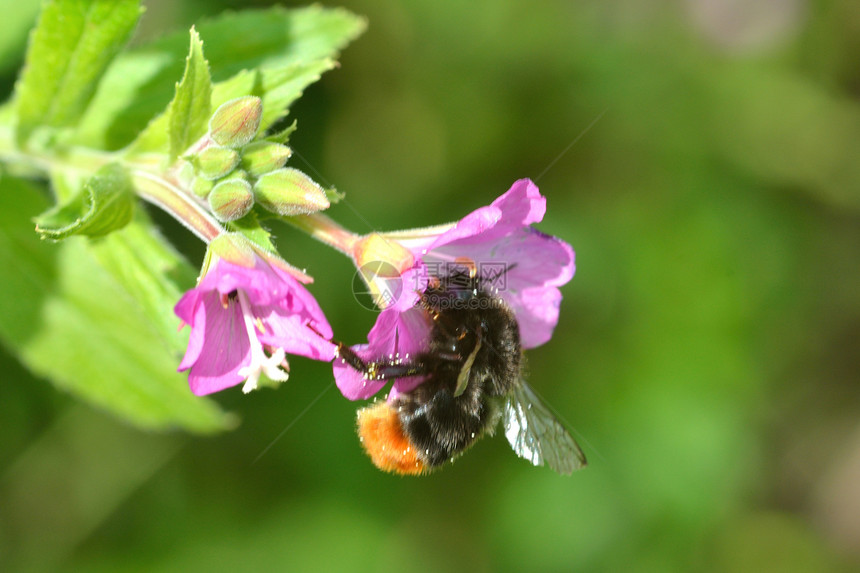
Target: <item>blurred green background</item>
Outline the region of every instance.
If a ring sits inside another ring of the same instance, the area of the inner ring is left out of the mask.
[[[354,432],[355,407],[334,390],[328,366],[295,358],[293,379],[281,388],[242,395],[238,387],[215,398],[243,420],[234,432],[208,437],[144,433],[74,400],[28,374],[8,352],[1,349],[0,566],[3,570],[124,571],[309,570],[368,571],[850,571],[860,569],[860,30],[860,5],[850,0],[771,0],[764,2],[621,0],[489,2],[358,0],[338,4],[369,18],[369,29],[341,58],[342,66],[307,91],[291,112],[299,121],[293,164],[348,194],[329,214],[360,233],[448,222],[490,202],[517,178],[533,177],[549,200],[541,230],[567,239],[577,251],[577,276],[563,290],[565,300],[554,340],[529,354],[531,383],[572,426],[590,458],[590,467],[567,479],[517,459],[501,436],[484,440],[452,466],[421,479],[391,477],[376,470],[362,452]],[[341,340],[362,342],[375,318],[349,294],[354,270],[346,259],[284,226],[275,231],[284,257],[318,277],[313,289]],[[207,15],[266,2],[149,0],[136,41],[188,26]],[[4,96],[10,92],[38,2],[19,0],[0,28],[0,79]],[[197,265],[203,250],[183,231],[167,227]]]

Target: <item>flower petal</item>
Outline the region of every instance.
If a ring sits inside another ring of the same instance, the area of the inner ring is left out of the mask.
[[[369,398],[378,392],[387,384],[388,380],[367,380],[364,373],[353,368],[340,359],[335,359],[333,363],[333,369],[336,385],[344,396],[350,400],[361,400]],[[358,345],[350,348],[365,361],[373,361],[376,357],[366,345]]]
[[[559,318],[559,309],[562,297],[561,292],[555,287],[546,287],[525,289],[516,297],[503,297],[515,313],[519,327],[521,347],[525,350],[539,346],[547,342],[551,337]]]
[[[462,219],[451,229],[441,234],[428,250],[432,251],[454,243],[461,245],[476,244],[486,244],[496,241],[517,230],[542,220],[546,209],[546,201],[537,188],[530,179],[520,179],[507,192],[498,198],[489,206],[479,208]]]
[[[253,315],[259,319],[264,328],[263,332],[258,332],[258,339],[265,345],[283,349],[286,353],[304,356],[314,359],[328,361],[334,359],[336,346],[332,343],[307,326],[308,320],[302,316],[285,312],[280,306],[272,305],[265,306],[257,305],[252,305]],[[319,324],[312,323],[313,327],[330,328],[327,323]]]
[[[377,360],[392,354],[419,354],[429,351],[429,337],[432,324],[428,315],[417,303],[427,287],[429,278],[449,276],[452,264],[460,267],[474,263],[487,289],[504,300],[514,312],[520,331],[521,345],[525,350],[549,341],[558,320],[561,294],[557,287],[569,282],[575,271],[575,252],[566,242],[533,229],[529,225],[542,221],[546,211],[546,201],[532,180],[522,178],[490,205],[477,209],[456,223],[433,228],[383,234],[384,239],[399,241],[416,255],[415,266],[401,275],[404,295],[380,314],[368,337],[368,345],[357,347],[365,358]],[[368,397],[383,387],[379,381],[369,382],[342,363],[335,369],[339,387],[351,399]],[[410,391],[424,380],[422,376],[397,379],[388,398]]]
[[[408,360],[427,349],[430,330],[430,320],[421,309],[412,309],[403,313],[390,308],[380,313],[374,326],[368,336],[369,344],[353,346],[352,350],[366,361],[382,361],[393,358]],[[351,400],[366,399],[378,393],[390,380],[365,380],[364,373],[359,372],[345,364],[342,360],[334,360],[334,373],[337,385],[345,397]],[[422,376],[394,379],[394,388],[399,391],[406,391],[423,382]]]
[[[527,226],[541,221],[546,211],[546,200],[540,193],[538,187],[528,178],[516,181],[509,190],[494,201],[492,205],[501,210],[505,221],[518,226]]]
[[[191,363],[188,351],[180,369],[192,368],[189,374],[189,383],[193,392],[197,395],[210,394],[238,384],[244,380],[238,373],[239,369],[249,364],[251,359],[250,343],[243,323],[241,309],[236,301],[230,300],[226,309],[222,306],[221,298],[217,291],[210,291],[202,296],[195,317],[195,325],[192,329],[192,338],[199,341],[200,349],[197,353],[197,358]]]
[[[184,371],[197,361],[204,344],[205,316],[205,311],[200,301],[200,292],[195,288],[185,293],[174,307],[175,314],[186,324],[192,328],[186,352],[177,371]]]

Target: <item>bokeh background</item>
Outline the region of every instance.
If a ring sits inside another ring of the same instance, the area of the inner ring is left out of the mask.
[[[0,349],[0,567],[5,570],[112,571],[326,570],[349,571],[860,571],[860,38],[860,4],[849,0],[627,0],[545,1],[345,0],[339,4],[369,18],[369,29],[293,108],[295,165],[348,194],[330,214],[358,232],[424,226],[453,220],[492,200],[518,178],[533,177],[549,200],[542,230],[568,240],[577,251],[577,275],[563,290],[562,316],[553,341],[529,353],[531,383],[573,428],[591,460],[588,469],[566,478],[516,459],[503,438],[485,439],[452,466],[419,480],[394,477],[377,471],[361,451],[354,430],[355,405],[338,395],[327,366],[296,358],[290,383],[244,396],[237,388],[215,398],[243,421],[235,431],[210,437],[145,433],[54,390],[47,381],[32,378],[8,351]],[[375,318],[350,295],[353,271],[348,260],[284,226],[275,230],[283,255],[318,278],[313,288],[340,339],[361,342]],[[137,41],[187,27],[207,15],[266,2],[149,0]],[[38,2],[3,0],[0,69],[3,95],[9,94]],[[196,265],[203,250],[179,230],[167,228]]]

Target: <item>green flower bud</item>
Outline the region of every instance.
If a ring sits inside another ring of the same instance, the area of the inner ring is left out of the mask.
[[[233,179],[241,179],[246,181],[250,181],[250,175],[245,171],[241,169],[236,169],[230,173],[226,178]]]
[[[268,210],[283,216],[291,216],[303,214],[308,214],[327,209],[330,205],[325,192],[322,188],[301,171],[293,168],[282,168],[262,175],[257,181],[254,187],[254,192],[258,203]]]
[[[241,159],[242,167],[255,177],[283,167],[292,152],[290,148],[284,145],[267,141],[258,141],[249,144],[242,151],[242,157]]]
[[[206,197],[210,192],[214,186],[214,182],[210,180],[206,179],[202,177],[195,177],[191,184],[191,188],[195,195],[202,197]]]
[[[251,96],[246,96],[231,100],[221,105],[212,116],[209,123],[209,130],[211,138],[220,145],[232,148],[240,148],[253,140],[259,129],[262,115],[262,102],[259,97]]]
[[[218,179],[223,177],[232,171],[238,164],[240,160],[240,156],[235,150],[224,147],[218,147],[215,146],[206,148],[202,151],[193,159],[198,173],[201,177],[212,180]]]
[[[237,233],[223,233],[212,240],[207,249],[201,274],[202,278],[208,271],[210,266],[218,259],[222,259],[233,264],[253,269],[258,258],[255,254],[253,244],[245,237]]]
[[[247,181],[237,178],[231,178],[220,182],[214,186],[208,196],[208,200],[211,211],[219,221],[225,222],[237,220],[246,215],[254,205],[254,195],[250,185]]]
[[[186,187],[191,184],[195,176],[195,170],[193,165],[188,161],[182,161],[179,169],[177,173],[177,179],[182,187]]]

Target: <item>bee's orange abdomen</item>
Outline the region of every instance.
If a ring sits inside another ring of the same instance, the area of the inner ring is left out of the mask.
[[[406,475],[417,475],[423,473],[426,468],[416,449],[404,433],[401,423],[396,411],[386,402],[382,401],[359,410],[357,420],[358,432],[363,446],[374,464],[381,470]]]

